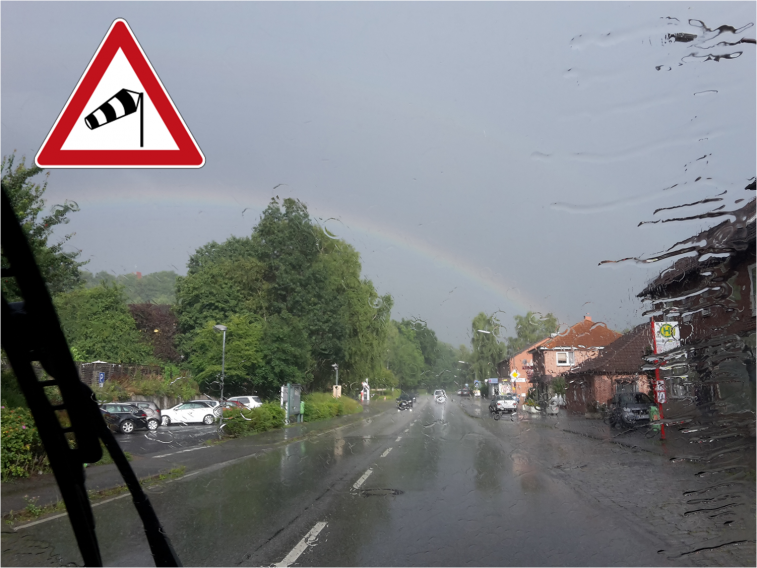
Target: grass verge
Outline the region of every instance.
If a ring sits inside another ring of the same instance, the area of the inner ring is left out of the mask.
[[[24,496],[27,506],[20,511],[12,511],[3,516],[5,523],[11,526],[33,521],[45,516],[66,511],[64,502],[59,500],[52,504],[40,506],[37,505],[38,497],[32,497]],[[162,483],[177,479],[185,475],[187,467],[182,466],[139,480],[142,487],[146,489],[154,487]],[[88,491],[89,501],[93,504],[128,492],[127,485],[121,485],[98,491],[92,490]]]

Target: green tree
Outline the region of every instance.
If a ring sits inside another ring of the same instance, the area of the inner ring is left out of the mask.
[[[401,389],[413,389],[419,385],[425,362],[413,330],[403,326],[392,320],[387,331],[387,365],[397,379]]]
[[[226,322],[232,315],[248,314],[259,317],[282,338],[282,350],[269,341],[267,331],[261,343],[264,362],[254,369],[251,381],[263,388],[277,389],[277,381],[302,383],[316,389],[327,388],[333,381],[333,363],[339,363],[341,380],[352,382],[384,375],[386,330],[392,304],[391,296],[379,296],[371,282],[362,278],[359,254],[349,244],[329,236],[311,220],[304,203],[286,198],[282,203],[273,199],[249,237],[233,237],[223,243],[210,243],[202,247],[189,259],[187,277],[178,277],[176,286],[177,312],[181,333],[180,347],[190,358],[195,335],[210,321]]]
[[[524,316],[514,316],[515,324],[516,337],[511,337],[507,339],[507,352],[511,356],[519,352],[525,348],[545,338],[558,331],[559,327],[559,323],[553,314],[549,313],[543,316],[539,313],[530,311]]]
[[[496,317],[480,312],[472,321],[471,330],[472,334],[470,362],[471,370],[475,380],[484,381],[488,378],[497,376],[497,364],[505,357],[506,345],[499,337],[502,329],[500,322]]]
[[[456,391],[455,382],[460,382],[459,376],[460,374],[459,369],[461,366],[458,362],[460,359],[460,354],[454,347],[444,342],[438,341],[436,351],[436,358],[431,369],[431,378],[430,383],[432,388],[441,388],[450,391]]]
[[[80,284],[79,267],[87,263],[77,261],[81,251],[64,251],[63,247],[75,234],[64,235],[56,242],[51,242],[52,234],[57,226],[67,224],[69,220],[68,215],[80,209],[75,202],[67,200],[62,204],[54,205],[49,213],[45,214],[46,202],[42,197],[47,189],[47,180],[40,184],[30,180],[44,171],[37,166],[27,167],[23,158],[15,165],[15,156],[3,157],[1,168],[2,172],[2,187],[9,199],[30,245],[42,275],[52,296],[73,289]],[[20,299],[16,283],[11,279],[2,279],[2,291],[7,300],[12,301]],[[2,259],[2,268],[10,267],[4,253]]]
[[[139,276],[133,273],[114,276],[106,272],[102,271],[94,275],[86,271],[81,271],[81,277],[86,287],[93,287],[99,285],[102,281],[115,282],[123,286],[127,304],[173,304],[175,300],[175,288],[178,275],[172,271],[161,271]]]
[[[232,396],[245,394],[247,388],[254,388],[252,379],[255,368],[263,361],[261,342],[263,336],[264,322],[258,318],[247,315],[233,315],[223,323],[227,326],[226,341],[224,396]],[[217,322],[210,320],[194,335],[189,364],[195,378],[204,392],[210,392],[216,396],[220,394],[220,381],[222,366],[223,334],[213,329]]]
[[[82,288],[55,296],[54,301],[62,328],[75,359],[79,361],[92,361],[101,360],[114,363],[147,363],[152,361],[152,347],[143,339],[125,302],[121,288],[115,285],[104,285],[86,290]]]
[[[550,384],[552,391],[555,395],[565,396],[567,391],[567,387],[566,382],[564,377],[559,376],[553,379]]]

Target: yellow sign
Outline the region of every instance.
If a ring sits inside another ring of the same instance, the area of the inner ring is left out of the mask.
[[[668,338],[673,338],[675,335],[675,328],[671,325],[668,323],[664,323],[660,328],[660,333],[663,337]]]
[[[515,380],[517,380],[520,376],[517,370],[513,370],[510,375],[511,378]]]

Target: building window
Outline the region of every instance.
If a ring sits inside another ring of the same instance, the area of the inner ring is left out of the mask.
[[[571,351],[567,352],[556,352],[556,361],[558,366],[572,366],[574,363],[574,353]]]

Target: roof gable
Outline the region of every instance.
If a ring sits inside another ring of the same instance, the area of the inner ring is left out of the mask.
[[[587,360],[569,371],[570,375],[583,373],[598,374],[638,374],[643,363],[643,357],[648,354],[652,346],[651,323],[645,323],[639,325],[606,347],[598,357]]]
[[[603,323],[590,321],[592,320],[585,319],[567,330],[552,337],[536,348],[541,349],[556,349],[560,348],[587,349],[599,347],[603,347],[610,344],[622,335],[610,329]]]

